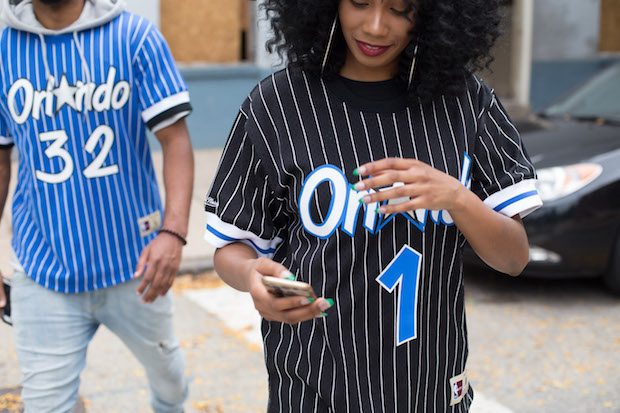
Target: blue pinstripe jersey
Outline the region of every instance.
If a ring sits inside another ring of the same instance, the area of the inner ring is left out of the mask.
[[[3,93],[0,99],[0,145],[15,145],[19,156],[17,184],[13,202],[13,246],[19,262],[36,282],[52,290],[68,293],[84,292],[115,285],[131,278],[141,251],[154,237],[163,215],[162,206],[146,134],[147,127],[156,131],[187,115],[191,109],[187,89],[164,39],[152,24],[138,16],[125,12],[103,25],[74,33],[43,35],[7,28],[2,33],[0,43],[0,81]]]

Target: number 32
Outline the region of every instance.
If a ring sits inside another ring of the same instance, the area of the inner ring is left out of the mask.
[[[48,173],[37,170],[36,177],[43,182],[54,184],[62,183],[70,178],[74,170],[74,162],[69,153],[64,147],[68,140],[67,133],[63,130],[40,133],[39,138],[41,142],[52,142],[44,152],[47,157],[51,159],[57,157],[61,158],[64,162],[64,168],[59,173]],[[117,165],[102,167],[113,145],[115,137],[112,129],[107,126],[103,125],[96,128],[86,142],[84,150],[93,155],[97,143],[103,138],[103,145],[100,152],[96,155],[94,160],[83,170],[84,176],[91,179],[116,174],[119,170]]]

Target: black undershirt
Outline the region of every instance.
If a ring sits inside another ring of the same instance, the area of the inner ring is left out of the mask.
[[[353,108],[366,112],[388,113],[398,112],[406,108],[408,104],[408,97],[406,87],[400,78],[393,78],[385,81],[369,82],[352,80],[339,75],[325,82],[327,88],[335,95]]]

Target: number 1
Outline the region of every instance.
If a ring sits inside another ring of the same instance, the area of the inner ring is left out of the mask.
[[[398,300],[397,333],[397,345],[401,345],[417,338],[417,314],[418,300],[419,278],[422,261],[422,255],[418,252],[407,245],[405,245],[396,256],[384,270],[376,279],[386,290],[392,293],[397,286],[400,285]]]

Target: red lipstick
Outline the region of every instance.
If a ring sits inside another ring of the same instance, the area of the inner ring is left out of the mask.
[[[358,47],[364,55],[371,57],[376,57],[383,54],[388,50],[390,46],[379,46],[373,45],[363,42],[356,40]]]

